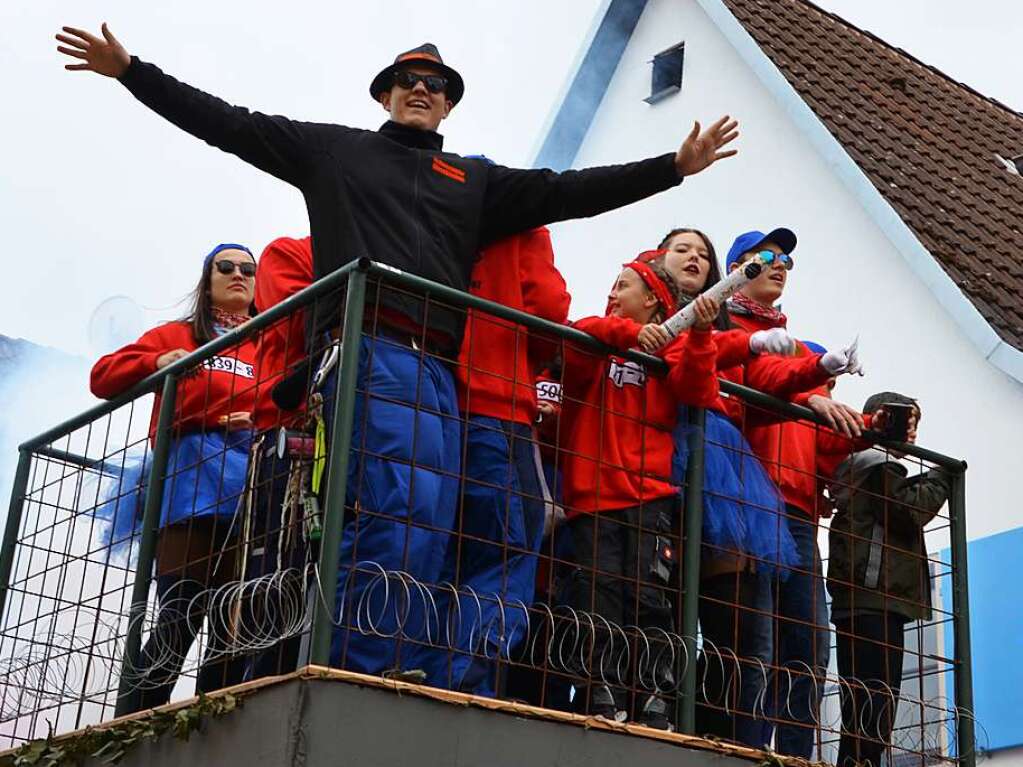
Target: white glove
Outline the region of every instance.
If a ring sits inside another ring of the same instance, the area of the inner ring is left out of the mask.
[[[786,329],[778,327],[767,330],[756,331],[750,335],[749,344],[750,351],[754,354],[766,354],[791,355],[795,349],[795,342]]]
[[[848,347],[834,351],[829,351],[821,357],[820,364],[830,375],[835,376],[843,374],[853,374],[864,375],[863,367],[858,358],[858,336]]]

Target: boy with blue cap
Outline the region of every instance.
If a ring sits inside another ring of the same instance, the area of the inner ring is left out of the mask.
[[[748,417],[744,430],[750,445],[780,489],[785,505],[777,523],[786,525],[796,542],[801,564],[771,584],[764,582],[757,608],[779,620],[776,631],[764,624],[753,629],[763,646],[757,656],[783,670],[774,673],[776,688],[766,699],[767,722],[763,738],[765,746],[771,739],[772,721],[778,720],[776,750],[782,754],[811,758],[822,687],[815,675],[824,675],[829,662],[829,630],[820,556],[817,544],[818,492],[816,477],[819,450],[851,451],[852,443],[845,439],[819,439],[818,428],[795,422],[767,423]],[[782,295],[794,265],[793,252],[798,241],[789,228],[777,228],[769,232],[749,231],[737,237],[728,253],[725,265],[729,273],[757,255],[767,263],[764,270],[729,299],[728,308],[733,323],[751,332],[787,326],[787,318],[776,305]],[[858,437],[864,424],[859,413],[831,399],[825,386],[795,397],[795,401],[812,409],[846,437]],[[862,372],[854,345],[822,354],[820,364],[829,375]],[[797,340],[793,354],[800,356],[813,353],[805,343]]]

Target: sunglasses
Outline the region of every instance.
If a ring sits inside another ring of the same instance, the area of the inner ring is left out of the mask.
[[[776,259],[781,263],[786,270],[792,270],[794,266],[794,260],[789,254],[778,254],[766,249],[759,252],[755,255],[759,256],[765,265],[773,263]]]
[[[400,69],[394,71],[394,83],[404,89],[413,89],[417,83],[422,82],[430,93],[440,93],[445,91],[448,81],[446,77],[440,75],[430,74],[425,75],[412,72],[406,70]]]
[[[237,263],[228,259],[224,259],[215,262],[214,265],[217,271],[223,275],[230,275],[234,273],[236,268],[240,271],[241,275],[248,278],[254,277],[256,273],[256,264],[251,262],[245,262]]]

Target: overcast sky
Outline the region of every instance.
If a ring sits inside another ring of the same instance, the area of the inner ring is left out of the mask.
[[[387,116],[368,94],[369,81],[398,54],[429,39],[464,76],[468,95],[442,128],[449,149],[461,153],[484,153],[510,165],[529,164],[538,134],[593,18],[597,0],[546,3],[539,0],[422,0],[378,3],[245,0],[186,0],[165,4],[107,1],[0,3],[5,40],[0,47],[0,88],[7,109],[0,127],[5,148],[0,199],[8,269],[0,311],[0,332],[90,356],[85,326],[92,311],[108,295],[127,294],[161,318],[195,284],[204,255],[215,242],[237,241],[258,249],[277,236],[309,233],[304,203],[296,190],[177,130],[142,107],[115,81],[89,73],[65,73],[52,37],[64,23],[96,30],[104,18],[129,51],[159,65],[170,74],[239,105],[300,118],[377,128]]]
[[[87,73],[66,73],[51,36],[65,23],[96,29],[105,18],[128,49],[184,80],[238,104],[296,117],[376,128],[386,116],[367,94],[369,79],[398,52],[430,39],[465,76],[468,96],[442,128],[449,149],[461,153],[485,153],[508,165],[529,165],[538,136],[602,0],[425,0],[357,3],[180,0],[168,5],[122,0],[35,1],[0,5],[4,36],[0,51],[0,92],[4,97],[3,172],[0,181],[0,216],[5,242],[3,299],[0,303],[0,332],[90,357],[86,326],[93,309],[106,297],[125,293],[147,309],[150,325],[179,311],[173,306],[193,285],[203,256],[215,241],[241,241],[257,249],[277,235],[308,233],[303,201],[295,190],[178,131],[144,109],[113,81]],[[980,90],[1023,109],[1023,88],[1017,67],[1006,66],[1023,30],[1023,4],[998,0],[821,0],[821,4]]]

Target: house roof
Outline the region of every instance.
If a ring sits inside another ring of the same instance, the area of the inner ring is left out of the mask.
[[[899,49],[804,0],[722,0],[727,7],[945,271],[1003,340],[1023,351],[1023,177],[1012,173],[998,157],[1009,158],[1023,153],[1023,115],[955,81]]]

